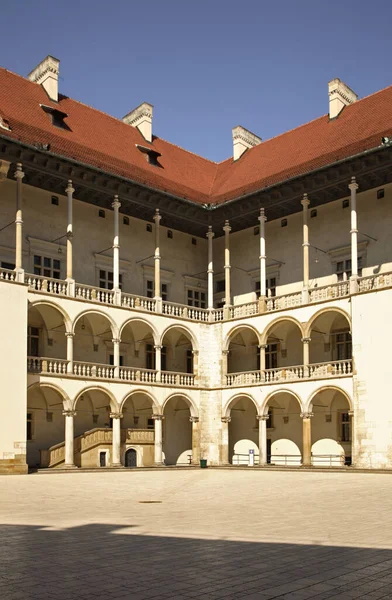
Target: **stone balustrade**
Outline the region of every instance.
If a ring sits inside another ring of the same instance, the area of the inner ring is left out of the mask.
[[[83,299],[87,301],[101,303],[111,305],[115,304],[114,295],[114,290],[107,290],[102,288],[84,285],[76,284],[75,289],[75,297],[79,299]]]
[[[329,285],[312,288],[309,291],[309,303],[327,301],[348,296],[350,292],[350,286],[349,281],[338,282],[338,283]]]
[[[195,375],[193,374],[182,373],[178,372],[162,371],[161,374],[161,383],[168,385],[176,386],[180,386],[191,387],[195,385]]]
[[[229,387],[238,386],[255,385],[253,384],[265,385],[302,380],[332,378],[352,375],[352,360],[343,360],[341,361],[332,361],[307,365],[289,366],[270,369],[266,369],[262,371],[257,370],[248,372],[230,373],[225,376],[224,385]]]
[[[36,291],[58,295],[66,296],[68,293],[68,286],[67,282],[62,280],[34,275],[26,274],[25,278],[25,282],[29,287],[32,291]]]
[[[358,286],[359,292],[365,292],[377,289],[381,289],[387,287],[392,287],[392,273],[388,272],[370,276],[362,277],[358,279]]]
[[[173,316],[192,320],[205,322],[209,321],[209,310],[190,306],[185,306],[181,304],[171,302],[163,301],[163,308],[162,313],[168,316]]]
[[[236,305],[229,307],[228,314],[229,318],[232,319],[240,318],[244,317],[257,315],[259,311],[259,304],[257,300],[253,302],[247,303],[239,305]]]
[[[115,367],[110,365],[103,364],[99,364],[84,362],[74,361],[73,366],[73,374],[79,377],[87,378],[100,379],[114,379],[115,371]]]
[[[121,292],[121,306],[128,308],[139,310],[144,310],[150,312],[156,312],[156,301],[153,299],[141,296],[134,295]]]
[[[0,268],[0,279],[2,280],[9,281],[13,282],[16,281],[16,273],[14,270],[10,270],[2,268]]]
[[[121,432],[122,436],[121,436],[125,443],[130,444],[128,443],[135,444],[154,444],[155,435],[154,434],[154,429],[122,429]],[[122,437],[125,432],[124,438]]]
[[[296,292],[288,294],[279,296],[268,297],[266,300],[266,308],[267,312],[286,309],[300,306],[302,303],[302,292]]]
[[[120,367],[119,372],[119,378],[123,381],[137,382],[148,383],[155,383],[156,379],[157,371],[148,369],[144,369],[135,367]]]
[[[28,372],[35,373],[62,374],[66,374],[67,372],[68,361],[67,360],[47,358],[45,357],[27,357],[27,368]]]

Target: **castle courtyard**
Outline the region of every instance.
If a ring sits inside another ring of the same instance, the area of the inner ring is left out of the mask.
[[[286,599],[295,600],[315,599],[392,598],[392,480],[390,475],[381,473],[307,472],[274,471],[237,469],[167,469],[109,472],[21,475],[0,478],[0,599],[5,600],[117,600],[121,599],[140,600]]]

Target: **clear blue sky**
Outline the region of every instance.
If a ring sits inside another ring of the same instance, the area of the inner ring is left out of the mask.
[[[21,0],[1,3],[1,65],[24,76],[49,53],[60,59],[61,92],[119,118],[144,101],[154,104],[154,134],[218,162],[232,153],[231,128],[239,124],[267,139],[328,112],[327,81],[340,77],[362,97],[392,84],[392,0],[194,0],[110,0],[68,0],[64,3],[53,0]]]

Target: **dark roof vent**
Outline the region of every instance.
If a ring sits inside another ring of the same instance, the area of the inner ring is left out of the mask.
[[[59,109],[44,105],[40,105],[44,112],[50,115],[52,122],[52,124],[56,127],[68,130],[70,131],[69,126],[65,123],[64,119],[68,117],[68,114],[64,112],[59,110]]]
[[[146,158],[149,164],[163,168],[161,164],[158,161],[158,159],[161,155],[162,154],[153,149],[149,147],[141,146],[143,145],[136,144],[136,146],[140,152],[141,152],[146,155]]]
[[[10,131],[11,129],[7,120],[5,120],[0,114],[0,128],[5,129],[5,130]]]

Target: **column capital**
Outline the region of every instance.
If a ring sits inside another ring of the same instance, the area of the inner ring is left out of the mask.
[[[310,412],[304,412],[300,414],[300,417],[303,419],[309,419],[313,417],[314,415],[314,413]]]
[[[113,338],[112,341],[113,344],[118,344],[120,343],[120,339],[118,338]]]
[[[256,418],[259,421],[268,421],[269,419],[269,415],[257,415]]]
[[[348,187],[351,190],[357,190],[359,186],[358,185],[356,182],[356,179],[354,175],[352,178],[351,176],[351,181]]]
[[[230,352],[230,350],[228,349],[224,349],[226,350],[222,350],[222,354],[224,355],[228,355]]]
[[[193,423],[198,423],[199,421],[199,417],[195,416],[190,416],[189,419],[190,422]]]
[[[304,193],[302,198],[301,203],[304,208],[304,209],[308,207],[310,205],[310,201],[307,194],[308,193]]]
[[[72,181],[70,178],[67,183],[67,187],[66,187],[64,192],[73,194],[75,191],[75,190],[72,185]]]
[[[110,414],[110,418],[113,419],[122,419],[123,417],[123,413],[119,412],[111,412]]]
[[[268,344],[262,344],[258,345],[259,350],[260,349],[262,349],[266,350],[268,346]]]
[[[22,163],[17,163],[16,168],[16,170],[14,176],[16,179],[20,179],[21,180],[24,178],[25,174],[22,169]]]
[[[154,420],[161,421],[165,418],[163,415],[159,414],[152,414],[152,417],[150,417]]]
[[[153,218],[155,222],[156,225],[158,225],[162,217],[161,216],[159,212],[159,211],[158,207],[155,211],[154,217]]]
[[[65,332],[65,336],[68,338],[73,338],[75,335],[75,333],[73,332]]]
[[[192,350],[192,355],[194,356],[198,356],[199,354],[199,350]]]
[[[311,338],[309,337],[304,337],[302,338],[301,339],[302,343],[309,344],[311,342]]]
[[[230,423],[231,421],[231,417],[229,416],[225,416],[221,417],[222,424],[223,423]]]
[[[227,220],[225,220],[225,225],[224,223],[223,231],[226,233],[231,233],[229,232],[233,229],[230,226],[229,221]]]
[[[119,209],[121,206],[121,201],[120,203],[118,195],[115,195],[112,204],[112,208],[115,209]]]
[[[161,345],[154,345],[154,349],[157,350],[162,350],[163,346]]]
[[[350,417],[354,417],[354,412],[353,410],[349,410],[348,413],[348,414]]]
[[[206,236],[210,241],[210,239],[212,240],[215,235],[215,234],[212,230],[212,226],[209,226],[208,229],[208,233],[207,231]]]
[[[263,223],[267,221],[267,217],[265,215],[265,210],[262,206],[262,208],[260,208],[260,214],[258,218],[258,221],[261,223]]]
[[[75,410],[63,410],[62,414],[66,417],[75,417],[77,413]]]

